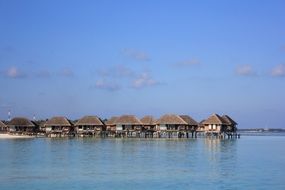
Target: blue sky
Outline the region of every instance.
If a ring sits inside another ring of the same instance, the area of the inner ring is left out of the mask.
[[[113,115],[134,114],[139,117],[150,114],[157,117],[166,113],[189,114],[199,121],[213,113],[228,114],[236,120],[241,128],[252,127],[284,127],[285,119],[285,1],[256,1],[252,0],[242,1],[118,1],[28,1],[0,0],[0,84],[1,88],[0,99],[0,119],[7,119],[7,113],[10,109],[13,116],[24,116],[32,118],[35,113],[37,118],[48,118],[55,115],[63,115],[73,119],[86,115],[96,115],[107,118]]]

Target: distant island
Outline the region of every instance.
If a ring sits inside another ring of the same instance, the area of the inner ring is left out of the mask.
[[[285,132],[285,129],[281,128],[249,128],[245,129],[238,129],[238,132]]]

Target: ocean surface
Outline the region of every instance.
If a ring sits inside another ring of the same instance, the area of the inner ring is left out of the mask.
[[[285,189],[285,135],[268,135],[266,136],[243,136],[239,139],[207,139],[203,138],[193,139],[105,139],[85,138],[63,139],[36,138],[32,139],[0,139],[0,190],[8,189],[19,190],[42,189],[122,189],[126,190],[131,189],[236,189]]]

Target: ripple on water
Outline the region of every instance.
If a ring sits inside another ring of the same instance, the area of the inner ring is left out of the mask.
[[[0,182],[0,189],[60,189],[64,188],[71,189],[186,189],[285,189],[284,177],[285,173],[285,148],[285,137],[274,138],[266,137],[244,137],[237,140],[201,139],[187,139],[180,140],[174,139],[94,139],[90,138],[68,139],[34,139],[0,140],[0,147],[1,151],[0,158],[1,169]]]

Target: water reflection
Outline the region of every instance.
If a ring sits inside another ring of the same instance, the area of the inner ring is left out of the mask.
[[[209,180],[216,181],[221,185],[221,188],[227,188],[232,186],[232,184],[230,183],[225,183],[229,181],[229,179],[234,181],[236,176],[237,162],[237,143],[238,139],[215,139],[208,138],[204,139],[205,150],[205,154],[207,155],[207,161],[211,169],[208,176]]]
[[[29,189],[33,187],[40,189],[124,189],[220,189],[241,189],[248,186],[254,187],[255,183],[267,183],[257,179],[270,179],[270,185],[279,182],[282,186],[284,177],[284,151],[285,139],[273,139],[265,141],[248,139],[206,139],[202,138],[194,139],[101,139],[90,138],[58,139],[44,139],[23,139],[0,141],[0,166],[1,170],[0,181],[0,189]],[[264,150],[271,150],[272,156],[264,156]],[[251,151],[254,150],[259,159],[252,159]],[[259,171],[263,167],[262,171],[268,171],[269,173]]]
[[[227,139],[211,138],[205,138],[203,139],[205,144],[210,151],[220,151],[222,147],[228,149],[234,147],[238,139]]]

